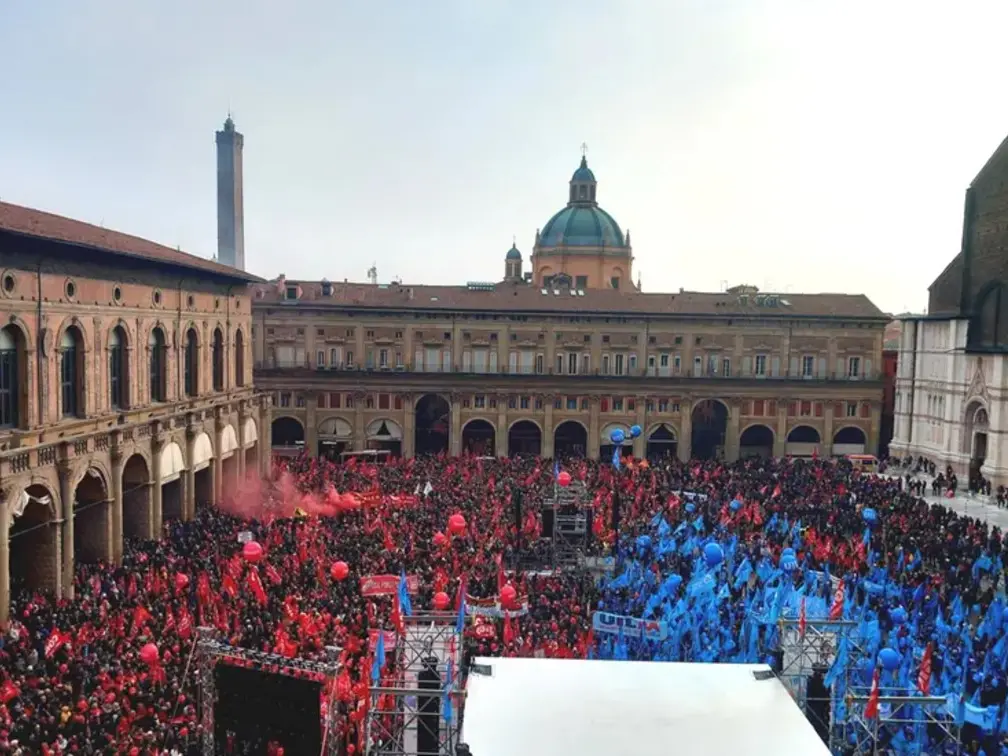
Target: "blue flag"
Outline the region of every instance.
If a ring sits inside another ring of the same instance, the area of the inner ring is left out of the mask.
[[[464,630],[466,612],[465,603],[465,592],[462,590],[460,598],[455,630],[457,634],[462,635]]]
[[[618,445],[616,445],[613,453],[612,460],[612,464],[618,471],[621,466],[621,447]]]
[[[384,637],[384,632],[379,630],[375,656],[372,666],[371,675],[372,682],[377,682],[380,676],[381,669],[385,666],[386,661],[386,657]]]
[[[442,710],[444,719],[446,723],[451,724],[453,719],[453,706],[451,694],[453,683],[454,664],[452,659],[449,659],[447,666],[445,684],[443,692],[443,705]]]
[[[412,615],[412,607],[408,589],[405,571],[403,570],[401,574],[397,592],[400,606],[400,610],[404,616],[408,616]]]
[[[559,460],[555,460],[553,474],[554,480],[558,479],[560,472]]]

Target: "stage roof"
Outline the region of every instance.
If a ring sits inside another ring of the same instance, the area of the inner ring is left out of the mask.
[[[687,753],[691,755],[774,756],[797,754],[804,756],[830,756],[828,750],[778,679],[754,680],[753,671],[770,671],[766,665],[705,664],[546,659],[477,658],[473,663],[491,666],[492,676],[469,674],[462,738],[474,756],[550,756],[560,753],[582,756],[643,753]]]

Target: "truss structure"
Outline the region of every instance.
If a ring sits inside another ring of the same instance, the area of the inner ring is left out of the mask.
[[[588,552],[588,538],[591,525],[589,511],[584,505],[587,495],[587,491],[582,481],[572,481],[566,488],[554,484],[554,497],[543,504],[544,509],[553,509],[553,529],[552,548],[554,569],[583,565]]]
[[[202,756],[215,756],[216,752],[214,725],[214,711],[217,700],[217,694],[214,671],[218,663],[223,663],[320,682],[328,693],[323,729],[324,737],[324,755],[329,756],[339,756],[339,740],[337,736],[340,715],[335,695],[336,680],[340,667],[339,662],[340,648],[332,646],[325,647],[327,661],[317,661],[285,657],[281,655],[234,647],[222,641],[215,628],[202,626],[197,629],[197,681],[201,714],[200,721],[203,730],[201,748]]]
[[[457,615],[453,612],[427,611],[404,617],[404,632],[397,636],[395,651],[395,667],[381,684],[372,686],[365,725],[366,756],[455,756],[461,725],[464,685],[460,668],[463,655],[463,636],[456,631]],[[422,716],[436,717],[438,732],[436,751],[419,751],[418,736]],[[436,672],[438,688],[421,687],[421,673]],[[446,721],[444,708],[447,697],[451,699],[453,710],[452,721]],[[436,713],[424,709],[425,701],[437,700]],[[449,666],[452,670],[452,680],[448,682]]]
[[[780,618],[778,622],[782,667],[779,677],[796,702],[813,724],[823,724],[830,734],[829,748],[835,753],[850,753],[854,756],[876,755],[880,743],[898,730],[909,727],[916,733],[926,730],[930,738],[938,741],[934,753],[946,753],[943,747],[954,747],[953,753],[959,753],[960,735],[952,717],[944,710],[945,698],[907,695],[879,697],[881,716],[866,720],[862,714],[870,692],[870,687],[853,684],[851,670],[864,668],[869,656],[868,650],[858,642],[855,631],[859,623],[851,621],[820,619],[807,619],[804,633],[799,631],[799,621],[795,618]],[[835,682],[826,700],[808,697],[808,680],[815,672],[828,670],[833,664],[842,641],[846,641],[848,657],[839,682]],[[820,701],[828,704],[829,722],[816,723],[814,707],[809,706]],[[876,663],[872,657],[869,667]]]
[[[954,718],[945,710],[947,699],[943,697],[934,697],[887,695],[878,696],[879,715],[867,720],[863,714],[871,690],[863,689],[855,693],[848,693],[845,699],[847,712],[846,722],[847,744],[852,747],[851,756],[874,756],[884,745],[889,734],[910,729],[917,744],[916,754],[962,754],[960,730],[955,724]],[[932,740],[927,752],[922,739],[925,734]]]

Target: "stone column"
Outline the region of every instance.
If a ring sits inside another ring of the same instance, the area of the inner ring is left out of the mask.
[[[68,599],[74,599],[74,564],[75,560],[74,543],[74,482],[75,470],[72,465],[64,463],[59,466],[59,480],[62,518],[61,531],[60,578],[58,588],[60,597]]]
[[[781,457],[785,456],[788,430],[788,407],[790,403],[790,399],[781,399],[777,401],[777,422],[774,443],[773,453],[775,457]]]
[[[589,422],[586,454],[589,459],[598,459],[600,455],[600,442],[599,442],[601,430],[600,425],[600,397],[593,394],[590,398],[590,405]]]
[[[272,462],[271,419],[271,406],[269,397],[264,397],[260,401],[258,437],[257,446],[259,473],[264,480],[270,477]]]
[[[148,537],[152,539],[160,538],[163,518],[161,454],[164,444],[164,439],[156,427],[151,434],[151,463],[150,518],[148,524]]]
[[[415,454],[415,396],[411,394],[403,394],[402,399],[404,408],[403,423],[403,432],[402,453],[405,458],[412,458]]]
[[[0,502],[0,630],[4,631],[8,628],[10,601],[9,543],[9,511],[14,502],[11,501]]]
[[[197,430],[193,425],[186,425],[186,436],[185,469],[182,475],[182,521],[188,521],[195,509],[195,472],[193,463],[195,442]]]
[[[554,417],[553,419],[555,395],[551,393],[542,395],[544,413],[543,428],[543,457],[553,457],[555,454]]]
[[[677,439],[677,454],[680,461],[689,461],[692,455],[692,419],[693,399],[690,397],[684,397],[680,402],[680,422],[679,435]]]
[[[244,433],[245,426],[248,415],[246,402],[242,401],[239,406],[238,415],[238,434],[239,448],[236,452],[237,456],[238,454],[236,468],[239,483],[246,479],[246,469]]]
[[[644,459],[646,456],[646,450],[647,438],[646,415],[647,397],[639,396],[635,398],[636,414],[635,422],[641,429],[641,435],[632,441],[633,449],[633,454],[636,459]]]
[[[214,455],[211,463],[212,477],[212,504],[218,505],[222,498],[222,492],[224,488],[223,473],[223,459],[222,455],[223,443],[223,433],[226,422],[223,408],[217,408],[214,413]]]
[[[316,456],[318,453],[318,422],[317,418],[318,396],[318,392],[308,392],[306,399],[305,447],[305,451],[311,456]],[[355,426],[356,424],[356,415],[360,410],[359,403],[355,402]]]
[[[366,440],[366,433],[364,409],[364,404],[367,395],[362,392],[357,392],[353,394],[354,406],[354,434],[352,446],[353,450],[361,451],[366,449],[367,445]],[[309,418],[314,421],[314,415],[309,411]]]
[[[508,397],[505,393],[496,395],[497,403],[497,421],[495,437],[495,454],[498,458],[507,456],[508,450],[508,427],[507,408]]]
[[[865,453],[870,454],[878,454],[879,450],[879,440],[881,429],[881,402],[872,400],[871,405],[870,427],[867,437],[867,442]],[[995,446],[995,455],[997,448],[996,444],[999,442],[999,434],[989,434],[989,437],[993,437]],[[996,456],[992,463],[997,464]]]
[[[111,451],[112,471],[110,508],[111,506],[111,531],[109,539],[110,551],[108,561],[113,564],[118,564],[122,561],[123,549],[123,491],[122,480],[125,458],[121,450],[116,445]]]
[[[452,393],[450,399],[450,421],[449,454],[452,456],[457,456],[461,454],[462,440],[461,435],[462,422],[461,411],[461,394],[457,393]]]
[[[731,463],[738,459],[740,451],[740,403],[736,400],[729,401],[729,409],[724,449],[725,461]]]
[[[824,401],[824,410],[823,433],[820,446],[819,454],[824,457],[828,457],[832,456],[833,441],[835,420],[834,413],[834,403],[831,401]]]

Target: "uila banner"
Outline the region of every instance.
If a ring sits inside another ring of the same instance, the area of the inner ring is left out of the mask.
[[[655,620],[644,620],[637,618],[596,611],[593,616],[593,628],[596,633],[621,634],[628,638],[645,638],[651,640],[665,640],[668,635],[668,626],[666,622]]]
[[[366,597],[385,595],[394,595],[397,591],[400,577],[396,575],[371,575],[362,577],[360,583],[361,594]],[[414,594],[418,592],[419,579],[417,575],[408,575],[407,580],[407,588],[410,594]]]

